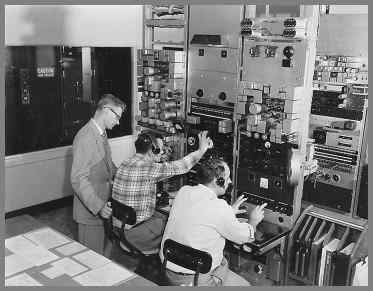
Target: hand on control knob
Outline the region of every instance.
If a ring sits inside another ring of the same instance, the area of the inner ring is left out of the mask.
[[[210,137],[207,137],[207,135],[208,131],[203,131],[198,134],[199,142],[199,149],[203,151],[204,152],[213,147],[213,142]]]
[[[257,205],[250,214],[249,222],[252,226],[256,228],[257,225],[263,220],[264,216],[264,209],[267,205],[267,203],[265,203],[261,205]]]
[[[246,209],[239,209],[239,208],[243,202],[247,200],[247,198],[243,195],[242,195],[233,203],[232,207],[236,215],[238,214],[245,213],[246,211]]]

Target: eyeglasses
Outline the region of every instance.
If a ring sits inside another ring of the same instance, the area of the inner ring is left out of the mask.
[[[115,116],[118,121],[120,120],[121,116],[112,109],[109,107],[103,107],[109,109]]]

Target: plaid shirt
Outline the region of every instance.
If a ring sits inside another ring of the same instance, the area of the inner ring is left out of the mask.
[[[161,163],[157,163],[143,155],[137,154],[133,157],[123,162],[117,170],[113,185],[112,194],[112,198],[126,205],[133,207],[137,215],[137,219],[136,223],[149,219],[154,214],[156,202],[156,183],[160,181],[171,177],[177,175],[183,174],[189,171],[198,161],[200,157],[193,152],[182,159],[176,161]]]

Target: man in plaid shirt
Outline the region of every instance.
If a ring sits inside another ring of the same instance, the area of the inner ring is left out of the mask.
[[[199,149],[176,161],[160,163],[156,162],[162,150],[162,140],[147,133],[140,134],[135,142],[136,154],[131,158],[122,162],[116,173],[113,185],[112,194],[112,198],[126,205],[133,207],[137,215],[136,225],[126,231],[126,238],[139,249],[143,251],[151,251],[159,248],[167,217],[155,211],[156,199],[156,183],[162,180],[178,175],[186,173],[198,162],[207,150],[213,146],[212,140],[207,135],[207,131],[204,131],[199,134]]]

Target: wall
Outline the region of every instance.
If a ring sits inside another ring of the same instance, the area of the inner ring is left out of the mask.
[[[74,46],[135,46],[140,47],[142,44],[142,6],[138,5],[9,5],[5,7],[5,45],[23,45],[62,44]]]
[[[327,15],[321,15],[320,19],[319,38],[317,44],[317,49],[318,53],[332,54],[336,55],[340,54],[350,56],[368,56],[368,14],[329,14]]]
[[[194,34],[217,34],[221,35],[223,44],[232,47],[238,47],[238,38],[240,31],[240,20],[243,12],[243,5],[192,5],[190,9],[189,35],[189,39],[192,40]]]
[[[136,96],[136,49],[142,48],[142,6],[138,5],[10,5],[5,7],[5,45],[48,45],[91,46],[126,46],[133,47],[133,96]],[[5,212],[11,211],[71,195],[72,191],[69,179],[71,164],[71,147],[60,148],[43,151],[5,157]],[[133,136],[127,136],[110,140],[114,161],[118,166],[121,161],[134,153]],[[135,106],[132,111],[136,112]]]

